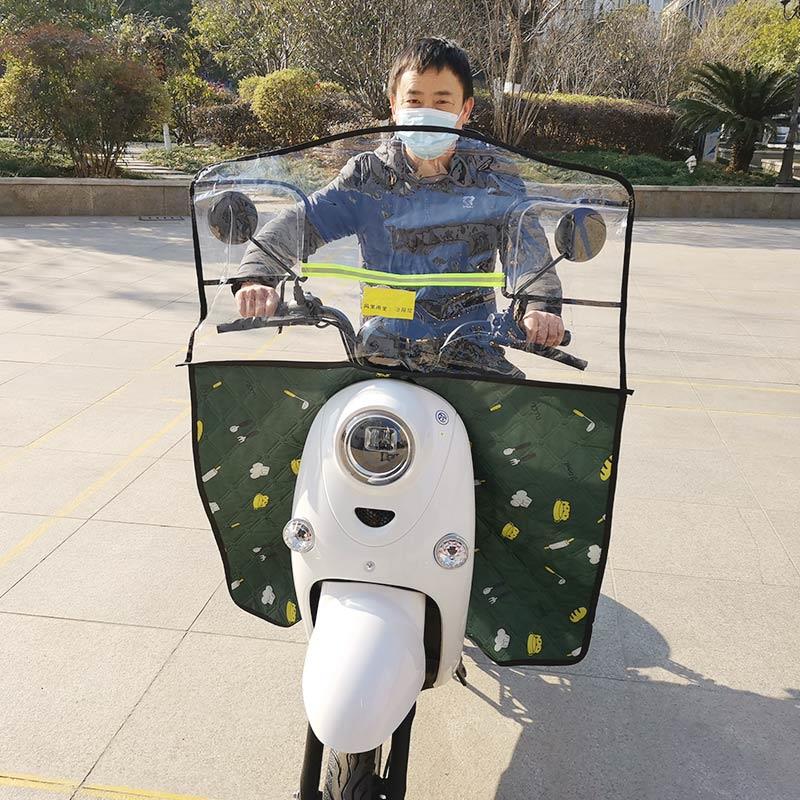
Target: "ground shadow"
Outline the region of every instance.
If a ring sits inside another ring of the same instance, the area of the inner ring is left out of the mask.
[[[499,698],[490,697],[471,685],[471,690],[520,725],[521,732],[512,756],[498,783],[495,800],[591,798],[597,800],[687,800],[691,798],[737,800],[795,800],[798,796],[797,742],[800,738],[800,689],[786,687],[784,700],[724,687],[672,660],[667,642],[645,619],[610,599],[606,609],[617,614],[628,635],[646,640],[648,657],[626,662],[620,676],[580,675],[565,670],[497,667],[472,647],[467,650],[482,671],[496,679],[500,687]]]

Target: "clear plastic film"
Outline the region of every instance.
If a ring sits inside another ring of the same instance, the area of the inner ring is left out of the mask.
[[[200,174],[192,187],[202,319],[193,336],[191,361],[274,360],[307,363],[352,361],[373,366],[423,372],[454,372],[618,386],[620,381],[620,339],[627,224],[632,196],[616,178],[554,165],[465,133],[441,162],[420,162],[389,129],[220,164]],[[534,348],[526,340],[558,318],[568,332],[562,343]],[[250,306],[240,300],[250,293]]]

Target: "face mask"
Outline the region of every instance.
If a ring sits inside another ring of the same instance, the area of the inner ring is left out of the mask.
[[[424,160],[436,159],[444,154],[454,144],[458,137],[457,133],[450,134],[442,132],[424,131],[398,131],[397,135],[408,147],[414,155]],[[428,125],[453,128],[457,123],[460,115],[432,108],[404,108],[396,110],[396,125]]]

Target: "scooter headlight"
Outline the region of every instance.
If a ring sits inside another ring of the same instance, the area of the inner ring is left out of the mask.
[[[467,561],[469,557],[469,548],[465,540],[455,534],[448,534],[440,539],[435,546],[434,551],[434,555],[435,559],[440,566],[445,569],[454,569],[463,566]]]
[[[286,545],[294,552],[303,553],[307,552],[313,548],[315,543],[315,537],[313,529],[310,523],[303,519],[297,518],[290,520],[285,526],[283,530],[283,539]]]
[[[356,415],[345,425],[339,446],[340,460],[352,475],[362,482],[375,485],[388,484],[398,479],[409,468],[413,455],[413,442],[410,432],[400,420],[387,412],[370,411]]]

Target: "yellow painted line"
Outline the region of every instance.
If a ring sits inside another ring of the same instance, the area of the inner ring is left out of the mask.
[[[9,550],[0,556],[0,569],[45,534],[56,522],[59,518],[67,517],[87,499],[94,494],[127,466],[133,460],[141,455],[171,430],[189,414],[191,409],[189,404],[185,404],[183,409],[171,420],[158,431],[152,435],[115,465],[66,504],[51,515]],[[252,354],[258,355],[271,346],[275,340],[274,336]],[[53,433],[54,429],[35,441],[38,442]],[[27,447],[33,447],[33,443]]]
[[[83,785],[73,782],[38,777],[24,774],[0,773],[0,785],[54,792],[65,794],[71,794],[77,790],[79,795],[112,798],[116,800],[209,800],[201,796],[139,789],[129,787],[96,785]]]
[[[145,452],[189,414],[190,409],[186,407],[177,415],[158,431],[152,435],[100,477],[44,521],[8,551],[0,556],[0,568],[6,564],[36,541],[53,526],[59,518],[68,516],[85,501],[105,485],[135,459]]]
[[[115,800],[206,800],[208,799],[195,795],[179,794],[137,789],[126,787],[85,785],[79,790],[79,795],[84,794],[95,797],[111,797]]]
[[[19,774],[8,774],[0,773],[0,785],[10,786],[56,792],[68,794],[73,792],[78,788],[79,784],[64,781],[45,779],[35,776]]]
[[[705,412],[728,414],[750,416],[756,416],[775,417],[785,419],[800,419],[800,415],[779,413],[715,408],[709,408],[701,406],[692,407],[678,406],[673,406],[662,404],[631,403],[631,406],[642,408],[654,408],[697,413],[707,413]]]
[[[643,378],[636,375],[629,375],[629,387],[635,390],[637,384],[645,383],[650,384],[663,384],[689,386],[697,386],[709,388],[728,389],[737,389],[761,392],[766,392],[796,394],[800,394],[800,387],[794,388],[790,386],[786,388],[778,387],[771,387],[731,383],[711,383],[696,381],[689,379],[667,379]]]

